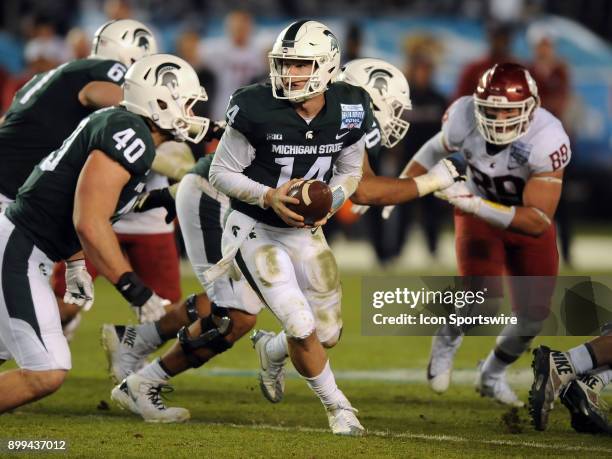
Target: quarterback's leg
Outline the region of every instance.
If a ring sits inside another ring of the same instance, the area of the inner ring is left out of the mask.
[[[483,289],[482,281],[487,283],[488,294],[486,299],[490,302],[495,301],[496,296],[501,296],[502,286],[500,277],[503,273],[503,266],[505,258],[502,242],[498,238],[497,230],[483,221],[459,211],[455,211],[454,219],[455,225],[455,246],[459,275],[465,276],[466,289]],[[438,329],[432,339],[432,344],[427,371],[427,377],[430,388],[437,393],[442,393],[446,391],[450,384],[454,357],[463,339],[463,333],[468,330],[446,324]]]
[[[0,373],[0,413],[39,399],[56,391],[63,383],[66,372],[71,368],[70,355],[66,339],[62,333],[57,304],[48,279],[52,266],[51,261],[22,234],[16,230],[11,222],[5,216],[0,216],[0,258],[1,262],[0,283],[0,337],[9,354],[14,357],[20,368]]]
[[[312,246],[314,237],[308,229],[287,229],[270,227],[259,223],[243,243],[236,257],[238,266],[253,288],[262,298],[281,323],[286,334],[290,357],[295,368],[305,379],[325,407],[332,432],[341,435],[362,435],[364,430],[355,415],[355,411],[348,400],[337,386],[324,349],[316,334],[316,321],[314,313],[299,285],[291,253],[295,252],[298,259],[300,253]]]

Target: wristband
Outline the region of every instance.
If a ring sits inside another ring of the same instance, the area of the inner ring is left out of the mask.
[[[482,199],[479,207],[476,212],[477,216],[493,225],[504,229],[509,227],[516,213],[516,209],[513,205],[511,207],[500,204],[484,199]]]
[[[140,307],[150,299],[153,293],[140,279],[134,272],[126,272],[121,275],[118,281],[115,285],[116,288],[127,301],[133,306]]]
[[[422,197],[430,193],[439,189],[439,184],[437,178],[426,173],[426,174],[421,175],[413,178],[415,185],[416,185],[419,197]]]

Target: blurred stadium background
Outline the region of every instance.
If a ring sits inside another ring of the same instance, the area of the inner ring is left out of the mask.
[[[266,53],[279,29],[297,17],[316,17],[330,26],[341,40],[344,62],[356,57],[374,56],[387,59],[405,71],[412,89],[411,128],[405,140],[373,165],[381,175],[396,175],[424,141],[437,131],[444,109],[457,96],[471,92],[479,71],[492,61],[517,60],[529,66],[539,84],[544,106],[561,118],[572,139],[573,158],[566,176],[563,197],[557,215],[564,270],[612,270],[612,231],[612,189],[609,185],[612,178],[612,3],[605,0],[572,1],[568,0],[426,0],[326,1],[257,0],[246,2],[227,0],[54,0],[4,0],[0,6],[0,107],[6,111],[15,91],[34,73],[88,54],[90,40],[97,27],[108,19],[136,18],[152,26],[164,52],[176,53],[193,64],[209,94],[208,115],[221,120],[229,95],[239,86],[267,78]],[[380,219],[380,210],[372,210],[359,219],[346,210],[326,229],[342,268],[358,271],[439,269],[452,272],[455,265],[450,209],[433,198],[400,207],[387,222]],[[195,147],[194,156],[204,155],[204,147]]]

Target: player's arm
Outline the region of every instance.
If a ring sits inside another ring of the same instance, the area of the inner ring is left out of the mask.
[[[75,195],[73,219],[74,226],[88,259],[93,263],[101,274],[114,284],[118,282],[123,273],[130,272],[131,268],[124,258],[111,224],[110,220],[115,211],[121,191],[130,179],[130,173],[119,164],[100,150],[94,150],[89,156],[80,174],[77,184]]]
[[[548,229],[551,224],[559,202],[562,190],[563,169],[552,172],[537,174],[530,177],[526,184],[523,193],[523,206],[518,206],[511,222],[509,228],[522,233],[534,236],[538,236],[544,233]]]
[[[93,81],[88,83],[79,91],[78,96],[79,102],[85,107],[93,109],[97,109],[105,107],[117,105],[122,99],[123,95],[122,88],[117,84],[105,81]]]
[[[332,191],[332,203],[331,214],[333,215],[344,203],[348,199],[354,194],[358,187],[363,174],[363,170],[365,151],[365,134],[360,140],[342,150],[334,163],[333,174],[330,180],[329,185]]]
[[[210,168],[209,180],[212,185],[224,194],[252,205],[256,205],[262,208],[272,207],[282,220],[292,226],[303,226],[303,217],[288,209],[285,204],[290,203],[299,204],[298,200],[287,196],[288,189],[296,180],[289,181],[277,189],[272,188],[255,181],[246,176],[243,172],[251,163],[255,156],[255,151],[244,135],[236,129],[227,127],[220,141]]]

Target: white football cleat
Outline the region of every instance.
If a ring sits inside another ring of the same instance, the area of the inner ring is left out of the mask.
[[[454,337],[453,336],[435,335],[432,338],[432,344],[430,353],[430,357],[427,369],[427,378],[430,388],[435,392],[440,394],[445,392],[448,388],[450,384],[454,357],[461,344],[463,337],[462,335]]]
[[[476,390],[481,396],[493,398],[493,399],[502,404],[518,408],[525,406],[508,384],[507,382],[505,373],[494,377],[483,372],[482,369],[483,361],[479,362],[476,381]]]
[[[364,428],[360,423],[356,416],[357,410],[351,406],[352,405],[348,401],[341,403],[325,407],[328,418],[329,425],[334,435],[351,436],[363,436],[365,432]]]
[[[190,413],[187,409],[178,407],[166,407],[162,398],[162,393],[174,390],[165,381],[159,380],[151,380],[143,377],[137,374],[133,374],[128,377],[112,390],[111,394],[111,398],[123,408],[141,416],[146,422],[163,423],[178,423],[187,421],[190,417]]]
[[[118,384],[131,374],[139,370],[147,363],[145,358],[134,352],[133,347],[136,340],[136,328],[132,326],[119,326],[111,324],[104,324],[102,327],[101,341],[107,358],[109,375],[115,384]]]
[[[262,393],[266,399],[273,403],[277,403],[281,401],[284,395],[285,383],[284,362],[280,364],[271,361],[266,351],[266,345],[275,335],[275,333],[261,330],[254,330],[250,338],[259,357],[260,365],[260,369],[258,375],[260,383],[260,388]]]

